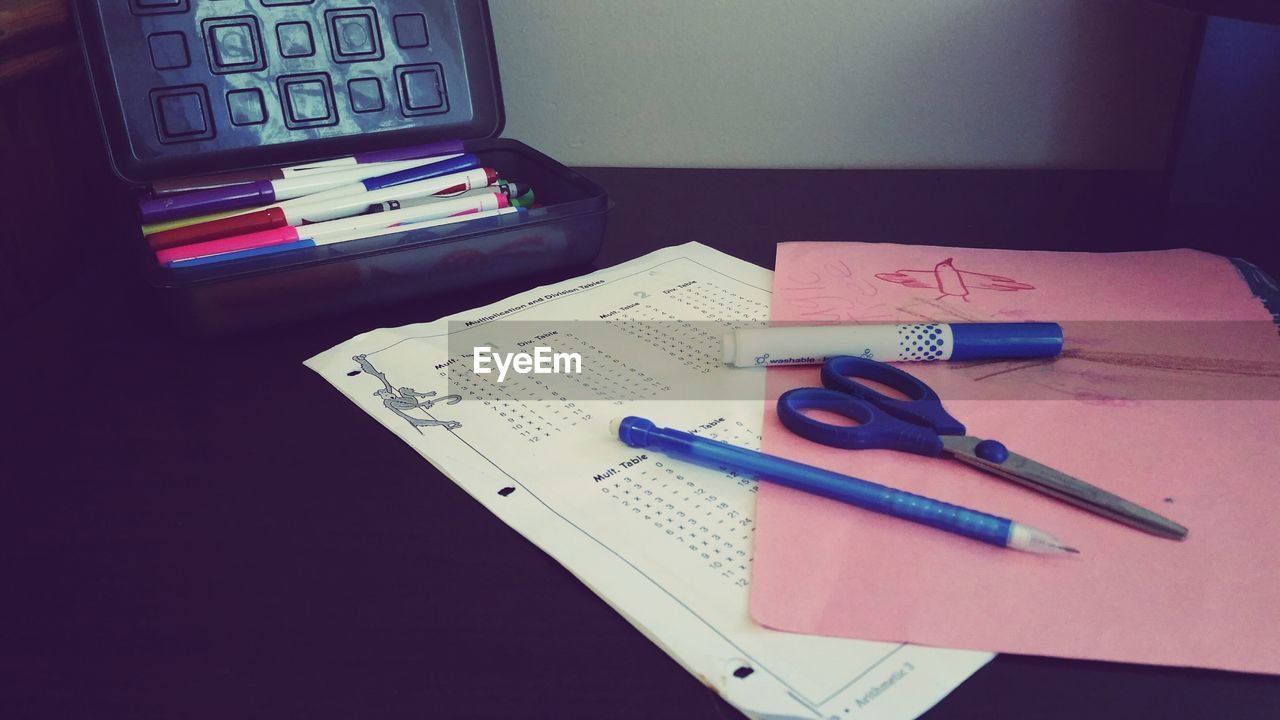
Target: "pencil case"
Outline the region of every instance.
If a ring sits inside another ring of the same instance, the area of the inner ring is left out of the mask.
[[[481,0],[180,0],[73,0],[73,8],[112,169],[136,201],[153,183],[178,178],[305,163],[440,141],[458,141],[485,166],[535,189],[538,204],[519,213],[193,267],[159,265],[137,222],[120,229],[168,322],[185,333],[214,336],[417,297],[439,295],[542,272],[587,265],[599,252],[609,203],[606,191],[593,181],[518,140],[499,138],[505,118],[488,4]]]

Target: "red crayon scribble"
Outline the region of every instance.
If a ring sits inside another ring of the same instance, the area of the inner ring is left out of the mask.
[[[1026,290],[1034,290],[1034,286],[1003,276],[980,273],[957,269],[953,263],[953,258],[947,258],[930,270],[901,269],[891,273],[877,273],[876,277],[883,281],[900,284],[909,288],[926,288],[941,291],[939,299],[949,296],[959,297],[966,303],[971,290],[1011,291]]]

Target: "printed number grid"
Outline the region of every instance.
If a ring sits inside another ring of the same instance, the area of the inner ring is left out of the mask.
[[[550,385],[546,380],[560,376],[508,374],[504,382],[498,383],[496,374],[478,375],[472,373],[470,367],[462,364],[462,359],[447,371],[442,371],[440,376],[448,378],[450,392],[462,395],[464,401],[478,401],[520,438],[530,443],[539,443],[591,419],[591,415],[579,405],[565,397],[558,389]]]
[[[578,403],[585,400],[610,402],[614,405],[656,397],[670,387],[593,343],[573,333],[563,332],[547,343],[557,353],[578,353],[582,356],[581,373],[526,374],[508,372],[500,383],[496,371],[484,375],[473,373],[470,357],[461,357],[440,374],[448,379],[450,392],[462,395],[464,400],[479,401],[521,438],[531,443],[538,443],[593,419],[590,411]],[[487,342],[496,350],[504,349],[495,343]]]
[[[568,331],[560,335],[575,347],[565,350],[560,342],[562,352],[571,351],[581,353],[583,360],[580,374],[562,376],[558,381],[574,383],[582,390],[572,396],[604,400],[611,400],[620,405],[625,401],[637,401],[653,398],[670,389],[659,380],[627,363],[616,355],[604,350],[591,341]]]
[[[767,303],[745,297],[710,282],[700,281],[668,291],[665,296],[695,311],[711,321],[717,322],[727,329],[739,328],[744,321],[753,322],[767,321],[769,317],[769,307]]]
[[[609,323],[611,327],[664,352],[686,369],[702,374],[711,373],[722,366],[722,338],[724,333],[750,322],[762,322],[768,319],[768,304],[744,297],[713,283],[699,281],[665,291],[659,298],[649,299],[645,296],[640,304],[621,312]]]
[[[731,473],[707,475],[661,456],[650,455],[649,459],[596,483],[602,493],[613,500],[613,506],[637,526],[666,542],[684,549],[711,574],[738,587],[748,587],[754,520],[754,500],[757,489],[756,481]],[[759,447],[760,437],[739,421],[733,421],[699,432],[701,436],[750,447]]]

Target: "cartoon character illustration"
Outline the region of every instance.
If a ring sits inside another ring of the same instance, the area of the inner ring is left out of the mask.
[[[383,373],[377,370],[368,359],[366,355],[360,354],[352,358],[364,372],[379,379],[384,387],[373,394],[382,399],[384,407],[403,418],[421,434],[421,427],[440,426],[450,430],[461,427],[461,423],[456,421],[442,420],[411,416],[408,411],[417,410],[429,410],[435,405],[442,402],[448,405],[453,405],[461,401],[461,395],[454,394],[435,398],[436,392],[420,393],[409,387],[393,388]]]
[[[938,299],[950,296],[959,297],[965,302],[969,302],[969,295],[972,290],[1008,291],[1033,290],[1034,286],[1006,277],[957,269],[954,265],[953,258],[947,258],[929,270],[901,269],[891,273],[876,273],[876,279],[899,284],[909,288],[926,288],[935,289],[942,292]]]

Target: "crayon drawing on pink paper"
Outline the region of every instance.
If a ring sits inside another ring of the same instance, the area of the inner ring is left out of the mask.
[[[900,269],[891,273],[877,273],[876,278],[888,282],[897,283],[909,288],[926,288],[941,291],[940,299],[949,296],[959,297],[966,303],[971,290],[1014,291],[1025,290],[1034,290],[1034,286],[1017,281],[1012,278],[957,269],[953,263],[953,258],[947,258],[929,270]]]

